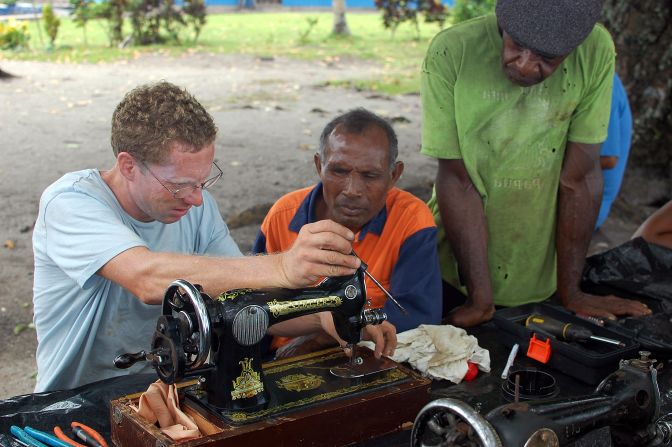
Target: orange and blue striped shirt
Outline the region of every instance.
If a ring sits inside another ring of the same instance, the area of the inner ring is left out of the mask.
[[[387,301],[383,292],[366,277],[367,296],[371,301],[371,307],[382,307],[399,332],[414,328],[421,324],[440,324],[442,305],[441,279],[437,251],[437,231],[433,216],[425,203],[411,194],[395,187],[388,192],[385,207],[360,230],[352,249],[368,266],[368,271],[409,311],[406,316],[392,303]],[[254,253],[272,253],[288,250],[295,241],[302,226],[316,221],[315,209],[317,200],[322,195],[322,183],[295,191],[280,198],[269,211],[262,224],[253,247]]]

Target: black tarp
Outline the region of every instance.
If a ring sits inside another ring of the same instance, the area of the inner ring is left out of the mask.
[[[605,252],[589,257],[586,262],[586,266],[583,272],[582,285],[585,289],[594,290],[601,288],[608,288],[613,292],[628,296],[634,295],[666,302],[672,309],[672,249],[647,242],[641,238],[636,238]]]
[[[156,374],[139,374],[122,376],[79,387],[75,389],[22,395],[0,401],[0,433],[9,434],[11,425],[16,425],[22,428],[28,426],[47,432],[52,433],[55,426],[60,426],[66,434],[70,435],[70,424],[74,421],[80,422],[94,429],[109,440],[110,401],[126,395],[146,390],[149,384],[157,380]]]
[[[615,324],[628,331],[639,341],[642,348],[652,351],[659,356],[672,357],[672,249],[646,242],[643,238],[635,238],[615,248],[588,258],[582,277],[582,289],[588,292],[604,295],[609,294],[644,301],[654,312],[649,316],[619,318]]]

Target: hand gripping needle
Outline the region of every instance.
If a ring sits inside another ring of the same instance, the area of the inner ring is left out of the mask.
[[[410,315],[407,310],[382,286],[375,277],[372,276],[368,271],[368,265],[353,251],[350,253],[361,260],[361,267],[366,276],[383,292],[404,315]]]

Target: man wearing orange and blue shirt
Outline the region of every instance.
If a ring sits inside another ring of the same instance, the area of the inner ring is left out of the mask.
[[[364,109],[356,109],[337,117],[326,126],[321,135],[319,153],[315,154],[314,161],[320,181],[317,185],[291,192],[278,200],[270,210],[263,222],[253,248],[254,253],[270,253],[288,250],[303,225],[323,219],[330,219],[348,228],[357,235],[352,249],[368,266],[369,272],[398,300],[409,314],[405,315],[392,303],[387,301],[382,291],[367,279],[366,288],[372,307],[382,307],[399,332],[414,328],[421,324],[440,324],[442,308],[441,282],[436,245],[437,230],[431,212],[424,202],[394,186],[403,172],[404,164],[397,160],[398,151],[396,135],[389,123],[382,118]],[[312,340],[312,346],[316,349],[320,345]],[[275,340],[273,347],[283,344]]]

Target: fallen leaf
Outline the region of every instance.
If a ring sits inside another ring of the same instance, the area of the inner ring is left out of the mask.
[[[410,123],[411,121],[407,118],[403,116],[397,116],[390,118],[390,121],[394,123]]]
[[[14,335],[18,335],[25,330],[28,329],[28,325],[24,323],[20,323],[16,325],[15,326],[13,330]]]

